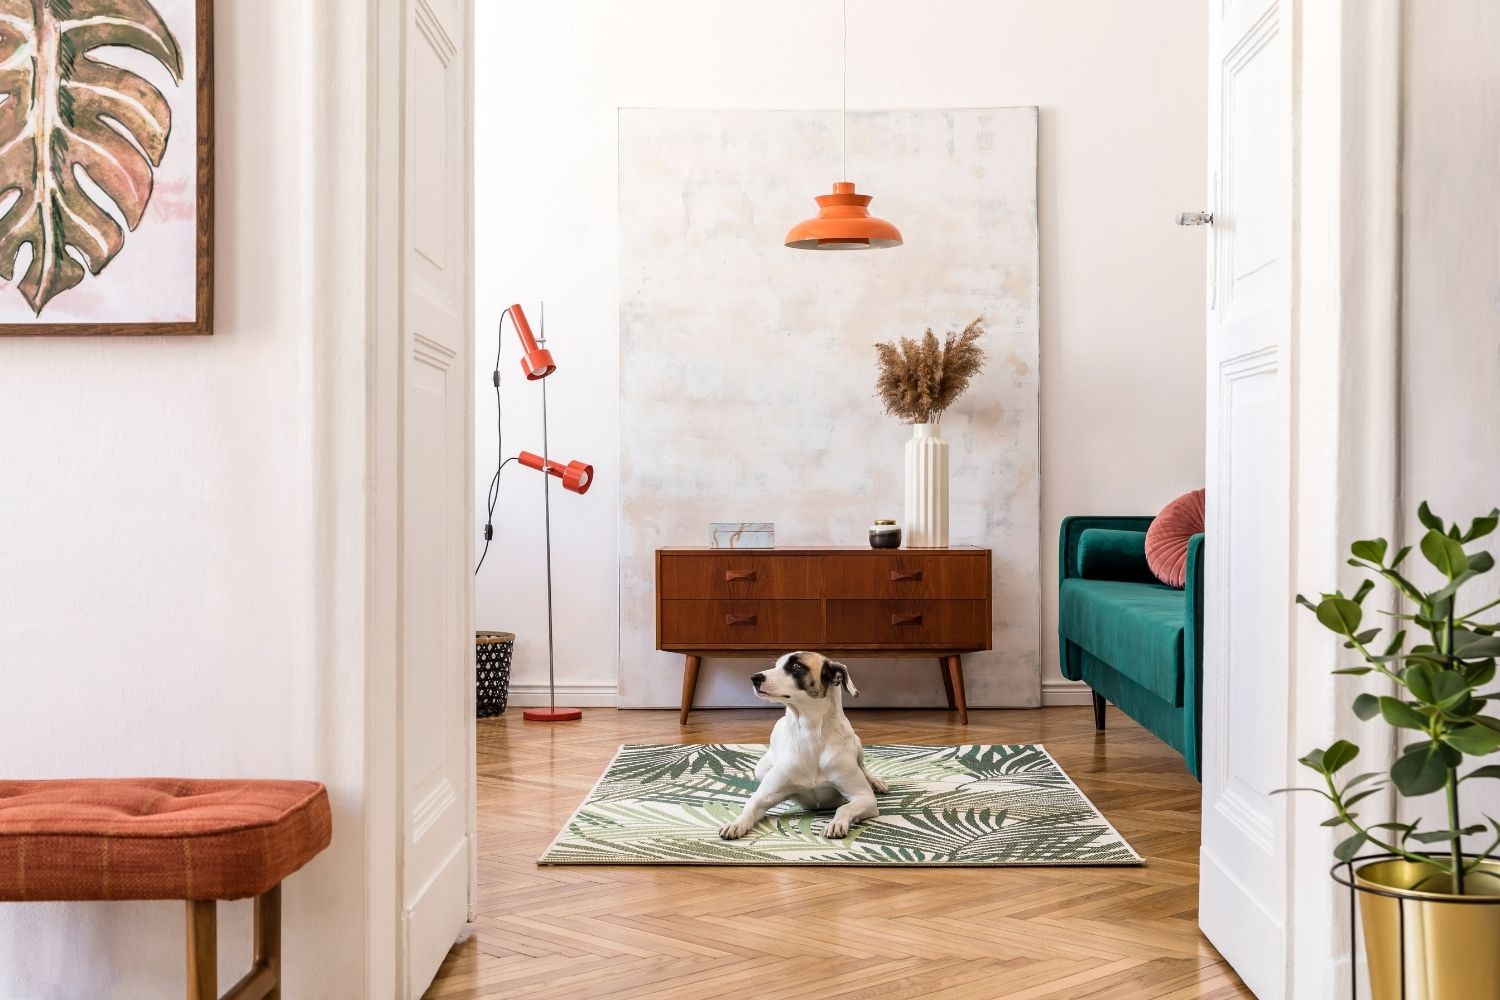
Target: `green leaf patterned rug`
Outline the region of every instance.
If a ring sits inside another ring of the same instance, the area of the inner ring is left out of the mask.
[[[879,796],[880,817],[854,827],[842,841],[827,840],[819,832],[832,811],[812,813],[791,802],[775,807],[743,840],[723,841],[717,828],[735,817],[755,787],[754,769],[765,745],[622,745],[608,769],[541,858],[539,864],[850,865],[923,866],[1138,865],[1144,861],[1095,808],[1041,745],[865,746],[867,765],[890,784],[889,794]]]

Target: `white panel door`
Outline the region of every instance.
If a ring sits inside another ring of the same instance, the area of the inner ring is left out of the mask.
[[[1287,895],[1283,799],[1271,793],[1285,782],[1288,749],[1290,452],[1289,388],[1292,146],[1291,16],[1283,4],[1261,0],[1221,0],[1210,12],[1210,167],[1213,220],[1207,336],[1207,521],[1200,922],[1203,931],[1261,1000],[1287,996],[1286,929]]]
[[[400,511],[401,651],[399,680],[403,906],[398,996],[417,997],[426,989],[470,915],[472,820],[475,781],[470,543],[472,516],[471,239],[470,0],[403,0],[402,147],[402,266]]]

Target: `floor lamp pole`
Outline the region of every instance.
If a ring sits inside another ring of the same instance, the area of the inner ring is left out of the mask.
[[[522,716],[529,721],[568,721],[581,719],[581,710],[574,708],[557,708],[555,692],[555,657],[553,613],[552,556],[550,526],[550,474],[544,471],[551,468],[548,432],[547,382],[541,379],[543,449],[544,525],[546,580],[549,699],[549,709],[527,709]],[[541,336],[539,340],[541,346],[546,347],[544,303],[540,313]]]

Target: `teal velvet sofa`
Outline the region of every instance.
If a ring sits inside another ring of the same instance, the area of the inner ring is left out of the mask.
[[[1203,534],[1193,536],[1189,544],[1185,590],[1163,586],[1151,573],[1145,558],[1145,534],[1153,518],[1129,516],[1105,517],[1075,516],[1065,518],[1061,525],[1058,618],[1061,671],[1066,678],[1086,682],[1093,692],[1096,729],[1104,730],[1106,700],[1182,754],[1189,772],[1201,779],[1202,660],[1203,646]]]

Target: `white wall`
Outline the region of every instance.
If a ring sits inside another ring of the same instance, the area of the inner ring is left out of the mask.
[[[1483,0],[1411,0],[1405,20],[1405,74],[1402,299],[1402,519],[1409,543],[1421,538],[1415,510],[1424,499],[1447,521],[1468,520],[1500,504],[1500,301],[1500,129],[1500,65],[1494,57],[1500,46],[1500,7]],[[1500,792],[1491,781],[1463,784],[1464,823],[1482,822],[1483,815],[1500,815]],[[1479,606],[1500,595],[1500,577],[1493,573],[1469,585],[1466,606]],[[1447,825],[1440,796],[1433,796],[1425,808],[1429,829]],[[1490,836],[1471,840],[1471,849],[1486,847]],[[1436,587],[1429,570],[1419,581]],[[1493,535],[1487,542],[1493,552],[1500,543]]]
[[[849,5],[849,104],[859,109],[1038,105],[1041,271],[1043,674],[1056,685],[1056,530],[1061,517],[1075,513],[1152,513],[1177,494],[1202,485],[1204,245],[1201,233],[1172,226],[1172,215],[1205,203],[1205,14],[1197,0],[1037,0],[858,1]],[[558,674],[569,701],[597,702],[613,696],[617,659],[618,260],[616,118],[619,107],[825,108],[837,105],[840,85],[838,3],[642,0],[629,4],[568,0],[520,5],[490,1],[477,14],[477,78],[477,243],[479,368],[493,353],[495,319],[509,302],[545,300],[560,371],[550,382],[553,452],[594,462],[599,479],[587,497],[554,496],[558,603]],[[508,470],[493,559],[476,582],[476,626],[519,632],[515,679],[519,701],[546,679],[539,488],[527,470]],[[520,384],[513,342],[506,345],[507,454],[535,445],[537,389]],[[495,445],[482,395],[477,451],[482,491]],[[786,192],[787,225],[807,214],[809,191]]]
[[[364,51],[363,12],[325,10],[294,0],[217,5],[217,301],[215,335],[207,338],[5,339],[0,348],[0,760],[6,777],[178,775],[313,778],[328,782],[334,806],[334,845],[284,886],[287,996],[335,999],[366,994],[362,678],[334,672],[362,642],[357,629],[329,632],[326,558],[343,526],[320,527],[318,489],[337,472],[324,449],[329,414],[319,411],[320,380],[345,331],[356,341],[363,331],[334,322],[326,300],[334,244],[320,222],[335,204],[360,208],[337,233],[338,259],[364,270],[360,146],[333,147],[362,129],[363,67],[340,62],[341,45]],[[174,997],[183,993],[183,904],[0,904],[0,998]],[[220,906],[220,979],[226,988],[249,966],[249,902]],[[324,159],[335,156],[348,166],[333,191]],[[354,353],[351,395],[362,395],[361,356]]]

